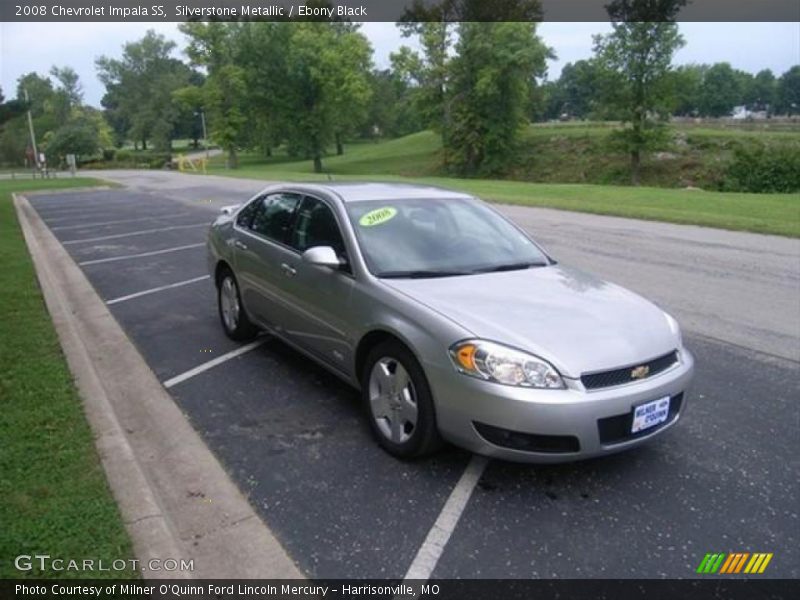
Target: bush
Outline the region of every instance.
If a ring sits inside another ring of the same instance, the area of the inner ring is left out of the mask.
[[[143,151],[137,151],[121,149],[114,152],[113,162],[117,168],[124,166],[138,168],[147,168],[158,169],[162,168],[171,161],[171,154],[167,152]]]
[[[787,146],[769,147],[761,145],[749,148],[737,148],[734,153],[734,158],[727,170],[726,188],[731,191],[770,193],[790,193],[800,191],[800,146]]]

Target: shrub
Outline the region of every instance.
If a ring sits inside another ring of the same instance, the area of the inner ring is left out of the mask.
[[[171,161],[171,154],[167,152],[143,151],[136,151],[123,149],[119,149],[114,153],[113,162],[116,166],[120,167],[124,166],[138,168],[146,168],[159,169]]]
[[[727,170],[726,189],[733,191],[771,193],[788,193],[800,191],[800,147],[792,145],[770,147],[760,145],[747,148],[737,148],[734,152],[734,157]]]

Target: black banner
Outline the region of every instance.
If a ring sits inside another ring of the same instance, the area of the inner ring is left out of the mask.
[[[604,600],[673,600],[787,600],[800,597],[800,587],[797,580],[744,579],[714,575],[703,579],[669,580],[434,580],[425,581],[371,580],[127,580],[3,580],[0,584],[0,597],[7,599],[40,599],[55,600],[99,598],[106,599],[168,599],[182,598],[188,600],[304,600],[308,599],[347,600],[359,598],[375,600],[400,600],[416,598],[434,600],[553,600],[558,599],[581,600],[587,599]]]
[[[550,21],[569,22],[610,20],[605,7],[611,0],[306,0],[302,1],[288,0],[3,0],[0,4],[0,20],[4,22],[22,21],[81,22],[125,21],[158,22],[202,20],[266,20],[275,21],[295,19],[324,21],[343,20],[366,22],[429,21]],[[688,0],[677,16],[677,21],[686,22],[696,21],[791,22],[800,21],[800,3],[796,0]],[[650,4],[658,10],[658,0],[638,0]]]

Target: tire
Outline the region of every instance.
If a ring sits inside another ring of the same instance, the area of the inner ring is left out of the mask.
[[[249,319],[242,303],[238,283],[232,271],[226,268],[219,277],[217,288],[218,312],[222,326],[227,336],[232,339],[240,342],[253,340],[257,335],[259,330]]]
[[[367,356],[361,379],[362,399],[372,432],[381,447],[394,456],[403,459],[415,458],[431,454],[440,448],[443,443],[438,431],[432,394],[422,367],[408,348],[398,341],[390,340],[375,346]]]

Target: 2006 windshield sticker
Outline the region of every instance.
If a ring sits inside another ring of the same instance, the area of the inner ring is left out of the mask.
[[[382,224],[392,219],[397,214],[397,210],[393,207],[383,207],[371,211],[363,215],[359,220],[359,224],[363,227],[370,227]]]

